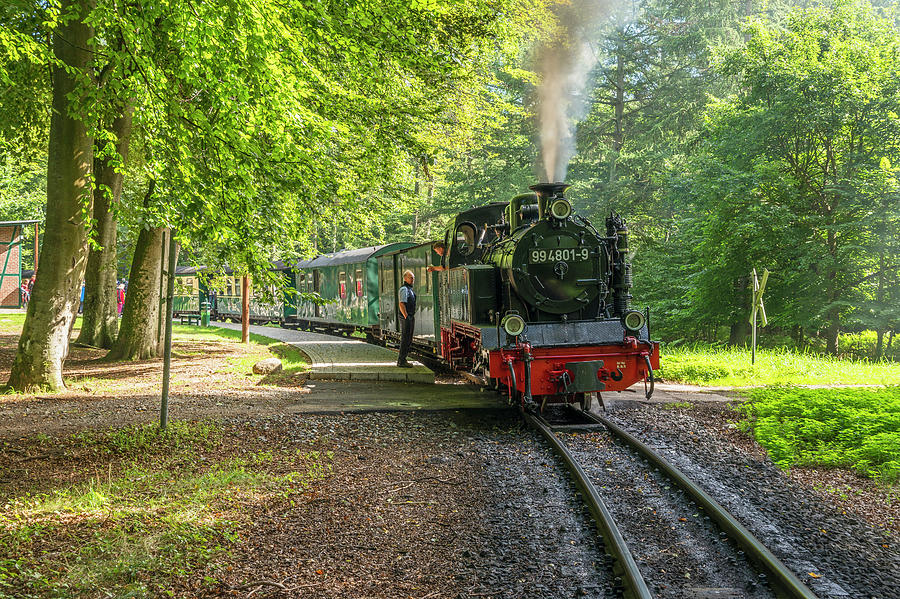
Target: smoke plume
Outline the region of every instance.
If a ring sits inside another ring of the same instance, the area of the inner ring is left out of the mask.
[[[559,4],[554,11],[558,19],[557,34],[538,48],[536,55],[536,66],[542,80],[537,91],[539,125],[544,173],[538,177],[545,177],[548,182],[565,181],[569,161],[576,152],[575,141],[575,123],[585,115],[589,107],[586,86],[589,74],[597,59],[596,53],[590,46],[591,35],[596,33],[598,23],[607,11],[608,6],[606,0],[573,0]]]

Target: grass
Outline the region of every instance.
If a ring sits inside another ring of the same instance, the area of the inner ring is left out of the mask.
[[[891,483],[900,482],[900,386],[881,389],[810,389],[791,387],[771,387],[749,391],[749,400],[740,407],[745,419],[741,424],[767,449],[772,460],[781,467],[802,466],[820,466],[850,468],[863,475]]]
[[[197,572],[204,572],[203,585],[216,584],[216,564],[239,540],[249,506],[299,494],[331,471],[331,456],[302,450],[268,449],[243,454],[215,423],[174,423],[163,433],[154,425],[80,433],[61,442],[74,463],[90,462],[94,468],[105,461],[107,466],[82,482],[66,483],[71,473],[64,468],[53,478],[58,482],[37,495],[24,492],[6,498],[0,514],[0,598],[92,596],[147,597],[171,594],[179,581],[194,579]]]
[[[25,320],[25,313],[24,311],[20,313],[4,313],[0,314],[0,333],[15,334],[20,334],[22,328]]]
[[[736,386],[740,387],[774,385],[856,385],[861,384],[884,385],[900,385],[900,364],[892,362],[872,362],[861,360],[842,360],[827,355],[799,352],[787,349],[757,350],[755,365],[751,365],[751,357],[748,349],[694,345],[661,349],[661,368],[658,374],[664,381],[709,386]]]
[[[250,342],[257,347],[277,356],[282,362],[283,370],[270,376],[272,380],[286,379],[308,369],[308,363],[304,354],[291,345],[266,337],[250,333]],[[238,342],[242,339],[240,331],[216,327],[206,327],[182,325],[173,325],[173,342],[219,342],[224,339],[233,342]],[[270,355],[262,355],[261,351],[242,356],[229,358],[230,369],[231,373],[236,374],[246,373],[252,369],[253,364]]]

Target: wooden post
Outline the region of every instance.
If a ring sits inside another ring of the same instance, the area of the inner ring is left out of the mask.
[[[38,269],[39,247],[39,237],[38,239],[39,231],[39,223],[35,221],[34,225],[35,229],[34,244],[34,269],[35,275]]]
[[[176,248],[173,230],[169,229],[168,234],[169,238],[168,249],[168,262],[166,282],[166,305],[159,308],[161,312],[165,309],[165,325],[164,358],[163,378],[160,413],[160,428],[165,430],[168,422],[168,406],[172,352],[172,324],[174,297],[175,265]]]
[[[241,339],[242,343],[249,344],[249,324],[250,320],[249,299],[250,288],[249,279],[249,275],[244,275],[242,281],[242,327],[241,329],[242,335]]]

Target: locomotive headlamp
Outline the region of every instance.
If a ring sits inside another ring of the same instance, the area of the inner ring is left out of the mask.
[[[558,198],[551,203],[550,208],[550,215],[557,219],[563,220],[571,216],[573,210],[571,205],[565,198]]]
[[[525,329],[525,321],[519,314],[507,314],[501,321],[501,326],[508,335],[513,336],[521,335]]]
[[[646,325],[646,317],[643,312],[636,310],[628,310],[622,318],[622,325],[628,330],[634,332],[640,331]]]

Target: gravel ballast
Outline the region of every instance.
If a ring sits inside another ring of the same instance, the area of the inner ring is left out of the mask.
[[[821,598],[895,599],[900,596],[900,556],[896,544],[896,535],[887,529],[874,526],[840,508],[775,467],[751,441],[742,439],[729,420],[735,417],[729,406],[720,404],[696,404],[690,408],[661,409],[656,407],[619,408],[611,414],[614,420],[657,451],[699,484],[738,519]]]

